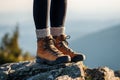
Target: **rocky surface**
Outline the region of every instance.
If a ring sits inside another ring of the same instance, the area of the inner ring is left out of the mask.
[[[55,65],[51,66],[52,65],[39,64],[34,61],[27,61],[23,62],[15,63],[11,63],[5,64],[0,66],[0,80],[120,80],[119,70],[116,74],[113,73],[115,72],[107,67],[101,67],[94,69],[90,69],[84,66],[82,62],[72,63],[68,63]]]

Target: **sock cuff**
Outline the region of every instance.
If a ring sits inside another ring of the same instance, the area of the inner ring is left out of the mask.
[[[51,27],[50,30],[52,36],[59,36],[65,34],[65,27]]]
[[[43,29],[36,29],[36,33],[37,39],[47,37],[45,36],[50,36],[50,28],[47,28]]]

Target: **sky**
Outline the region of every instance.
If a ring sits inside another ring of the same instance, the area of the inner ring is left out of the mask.
[[[71,29],[72,27],[70,26],[74,26],[75,23],[77,25],[79,29],[73,31],[76,32],[81,32],[80,34],[84,33],[91,30],[98,30],[100,28],[104,27],[103,25],[107,23],[108,24],[113,25],[111,24],[116,24],[120,23],[120,0],[68,0],[68,6],[66,24],[68,27],[69,25]],[[33,0],[0,0],[0,27],[12,27],[16,25],[16,23],[19,23],[21,27],[22,26],[29,26],[33,27],[34,26],[33,15]],[[102,27],[96,27],[97,25]],[[70,31],[67,32],[70,33]],[[106,24],[105,26],[107,27]],[[71,30],[73,30],[72,28]],[[82,31],[79,31],[80,30]]]
[[[70,25],[71,30],[74,32],[82,32],[79,34],[83,34],[90,31],[97,30],[101,28],[104,28],[108,26],[120,23],[120,0],[68,0],[68,6],[66,24],[69,28]],[[32,27],[34,26],[33,15],[33,0],[0,0],[0,27],[14,27],[18,22],[20,25],[21,26],[27,28],[27,26],[31,26]],[[77,29],[72,29],[75,24],[76,24],[77,27],[78,25]],[[66,31],[69,33],[71,33],[71,31]],[[99,27],[96,27],[97,26]]]
[[[70,11],[74,13],[71,14],[76,14],[75,18],[78,18],[76,17],[80,18],[87,19],[97,19],[95,18],[99,19],[103,19],[104,16],[106,19],[110,19],[114,17],[114,19],[116,18],[117,20],[118,16],[119,14],[120,16],[120,0],[70,0],[69,3],[70,3],[69,6]],[[81,17],[79,17],[78,16],[79,16]]]
[[[102,11],[109,12],[115,12],[119,10],[120,8],[120,0],[68,0],[68,7],[73,11],[77,12],[81,12],[85,13],[88,12],[90,13],[93,12],[91,13],[96,12],[104,12]],[[0,12],[11,12],[18,11],[18,12],[31,10],[32,8],[33,0],[1,0],[0,3]]]
[[[68,0],[68,10],[67,15],[69,20],[74,20],[85,19],[89,20],[90,19],[99,19],[99,20],[103,19],[103,18],[107,20],[112,19],[120,19],[120,0]],[[4,25],[6,22],[9,23],[13,24],[15,22],[30,20],[31,19],[32,21],[32,17],[29,16],[32,16],[32,12],[33,0],[0,0],[0,24]]]

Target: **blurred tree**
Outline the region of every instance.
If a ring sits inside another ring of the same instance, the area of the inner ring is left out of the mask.
[[[6,33],[3,37],[1,41],[0,48],[0,64],[2,64],[10,62],[15,62],[23,60],[28,60],[33,59],[32,55],[31,57],[29,53],[30,52],[22,53],[22,51],[19,46],[18,42],[19,34],[19,25],[16,25],[16,27],[14,31],[13,32],[12,36],[9,35],[9,33]]]
[[[9,49],[12,51],[9,53],[14,53],[12,54],[16,57],[19,57],[21,54],[21,49],[19,47],[18,43],[19,33],[19,29],[17,25],[16,28],[14,32],[13,31],[13,36],[11,37],[10,42]]]

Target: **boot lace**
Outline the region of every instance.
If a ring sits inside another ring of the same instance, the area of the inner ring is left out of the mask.
[[[60,45],[60,47],[64,47],[66,50],[72,53],[75,53],[72,49],[68,47],[69,43],[68,43],[67,39],[70,39],[70,35],[68,35],[59,43]]]
[[[46,44],[44,45],[44,49],[49,51],[52,55],[58,56],[60,53],[60,51],[54,46],[55,42],[55,40],[51,38],[47,40],[46,39]]]

